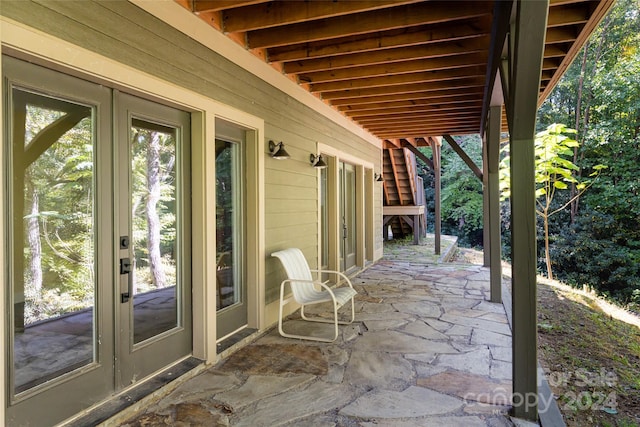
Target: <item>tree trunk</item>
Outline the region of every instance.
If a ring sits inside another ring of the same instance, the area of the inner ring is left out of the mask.
[[[28,235],[28,239],[31,257],[30,262],[31,287],[35,294],[39,296],[41,294],[43,282],[42,263],[42,252],[40,236],[40,231],[38,215],[39,213],[39,200],[37,191],[34,187],[31,191],[32,193],[32,199],[30,216],[27,221]]]
[[[545,210],[543,218],[544,229],[545,237],[544,235],[545,245],[545,255],[547,270],[547,275],[548,279],[553,280],[552,266],[551,261],[550,254],[549,233],[548,216]]]
[[[589,44],[589,40],[585,44],[583,51],[583,56],[581,64],[581,69],[578,83],[576,108],[575,117],[575,121],[576,139],[579,139],[580,129],[579,130],[580,123],[583,91],[586,66]],[[579,202],[579,198],[575,197],[577,193],[577,188],[575,183],[572,182],[570,192],[570,200],[573,200],[570,205],[570,224],[573,224],[577,215]],[[579,146],[574,147],[573,159],[573,163],[577,165]]]
[[[161,191],[160,148],[161,146],[159,133],[153,131],[150,136],[149,144],[147,148],[147,182],[148,196],[146,206],[146,212],[148,228],[147,245],[149,257],[150,270],[153,278],[154,285],[158,288],[165,287],[165,275],[162,267],[162,263],[160,245],[160,234],[161,230],[160,219],[157,210],[157,204],[160,199]]]

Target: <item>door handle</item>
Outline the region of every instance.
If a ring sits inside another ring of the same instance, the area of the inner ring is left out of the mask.
[[[131,271],[131,262],[129,258],[123,258],[121,259],[120,260],[120,273],[121,275],[125,274],[129,274]]]
[[[127,281],[127,287],[126,292],[121,292],[121,303],[125,303],[129,301],[131,294],[131,279],[132,281],[131,274],[131,262],[130,258],[120,258],[120,274],[123,275],[128,274]]]

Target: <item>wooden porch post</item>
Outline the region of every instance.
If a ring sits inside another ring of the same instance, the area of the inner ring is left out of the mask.
[[[534,164],[534,136],[549,0],[533,1],[518,0],[512,36],[510,72],[511,78],[508,99],[512,122],[510,126],[512,247],[513,330],[513,406],[514,416],[534,421],[538,419],[537,364],[536,269],[536,230]]]
[[[489,112],[490,116],[486,135],[484,152],[485,158],[485,198],[487,216],[486,220],[488,248],[485,247],[485,254],[489,253],[490,280],[491,302],[502,302],[501,285],[502,281],[501,258],[501,227],[499,181],[499,158],[501,123],[502,110],[501,106],[491,106]]]
[[[482,181],[483,193],[483,267],[491,267],[491,260],[490,256],[491,248],[490,232],[489,209],[489,185],[488,181],[489,177],[487,153],[488,147],[488,130],[483,137],[482,162],[483,177]]]
[[[434,252],[437,256],[441,254],[441,157],[440,148],[441,144],[434,137],[429,139],[432,151],[433,159],[435,183],[435,196],[434,231],[435,236],[434,247]]]

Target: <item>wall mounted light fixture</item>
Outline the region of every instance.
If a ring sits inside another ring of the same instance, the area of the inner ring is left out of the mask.
[[[283,142],[276,143],[270,139],[269,144],[269,148],[271,155],[272,158],[280,160],[285,159],[289,159],[290,155],[288,154],[284,148],[284,146]]]
[[[374,174],[375,180],[375,181],[380,182],[384,181],[383,175],[381,174],[376,174],[378,173]]]
[[[326,163],[323,159],[321,154],[316,156],[317,155],[311,154],[310,157],[310,161],[311,165],[315,168],[322,169],[327,167]]]

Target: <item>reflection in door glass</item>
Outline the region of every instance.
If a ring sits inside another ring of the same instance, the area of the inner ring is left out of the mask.
[[[95,361],[95,297],[96,293],[95,244],[94,108],[14,88],[12,92],[12,189],[13,317],[13,392],[17,394],[70,372]]]
[[[241,301],[241,284],[240,263],[237,259],[241,251],[241,228],[242,220],[240,216],[242,211],[239,175],[240,171],[240,148],[239,144],[220,140],[216,140],[216,233],[217,269],[216,273],[218,298],[217,306],[218,310],[231,306]]]
[[[177,296],[177,226],[176,139],[177,133],[176,129],[133,118],[131,130],[131,199],[132,221],[131,249],[134,261],[130,275],[133,299],[134,321],[134,343],[138,343],[166,331],[174,328],[178,325]]]

